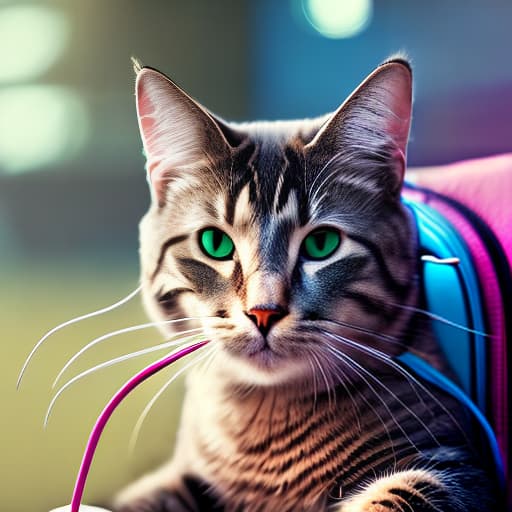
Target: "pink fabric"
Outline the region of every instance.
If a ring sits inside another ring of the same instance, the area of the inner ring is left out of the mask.
[[[492,262],[481,239],[466,219],[451,207],[435,199],[419,199],[417,195],[415,199],[430,205],[448,219],[465,241],[469,248],[473,259],[477,263],[476,268],[483,295],[483,301],[489,326],[489,352],[492,370],[491,375],[492,385],[492,392],[489,397],[490,401],[491,421],[501,450],[503,461],[506,466],[507,441],[507,412],[508,408],[506,382],[506,350],[504,322],[504,313],[500,296],[498,281]]]
[[[412,172],[412,182],[423,188],[429,189],[456,200],[470,209],[486,222],[502,245],[510,266],[512,266],[512,153],[498,156],[473,160]],[[491,260],[482,241],[469,222],[454,209],[444,202],[431,198],[427,202],[447,218],[454,226],[467,243],[473,257],[481,286],[491,335],[489,349],[491,369],[490,375],[491,381],[491,420],[502,452],[504,463],[507,464],[508,442],[508,403],[506,381],[507,341],[505,337],[505,314],[501,300],[498,280]],[[426,202],[424,196],[421,201]]]
[[[486,221],[500,241],[507,255],[508,260],[512,265],[512,153],[502,155],[465,161],[415,172],[413,181],[423,187],[428,188],[452,198],[466,205]]]

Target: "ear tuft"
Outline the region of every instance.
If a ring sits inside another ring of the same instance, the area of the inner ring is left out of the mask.
[[[140,74],[139,73],[143,68],[143,66],[141,62],[137,57],[133,56],[131,58],[133,69],[136,75]]]
[[[392,55],[385,60],[380,66],[384,66],[384,65],[393,63],[400,64],[407,68],[411,74],[412,72],[412,67],[411,60],[405,51],[401,51]]]

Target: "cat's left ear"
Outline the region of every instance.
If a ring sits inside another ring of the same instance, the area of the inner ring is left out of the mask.
[[[313,158],[327,161],[335,155],[341,168],[366,188],[385,191],[395,197],[399,195],[405,170],[406,151],[410,127],[412,106],[412,74],[410,66],[406,60],[397,59],[384,62],[366,78],[319,130],[311,142],[304,148]]]
[[[154,197],[160,206],[165,203],[169,183],[178,178],[211,167],[215,162],[230,157],[230,147],[220,125],[208,111],[161,72],[149,67],[136,68],[136,101],[139,126],[147,161],[148,180]]]

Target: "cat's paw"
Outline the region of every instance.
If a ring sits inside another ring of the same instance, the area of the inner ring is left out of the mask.
[[[438,510],[436,502],[444,487],[441,481],[433,474],[427,471],[419,470],[407,470],[377,479],[352,496],[345,500],[340,505],[336,512],[413,512],[417,510]]]

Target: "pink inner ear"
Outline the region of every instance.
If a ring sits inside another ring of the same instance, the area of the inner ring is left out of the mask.
[[[393,153],[393,160],[397,163],[397,167],[396,171],[401,183],[403,183],[405,173],[406,165],[406,158],[404,152],[400,149],[396,149]]]
[[[141,129],[146,133],[153,131],[155,127],[155,122],[153,118],[149,117],[147,115],[141,119]]]
[[[410,124],[409,119],[410,112],[406,110],[403,105],[395,105],[394,115],[387,120],[387,131],[396,143],[403,157],[407,144]]]
[[[139,85],[137,99],[138,112],[140,127],[146,148],[147,153],[152,150],[151,143],[152,135],[156,127],[156,123],[154,118],[152,115],[154,111],[153,105],[151,103],[148,96],[141,90],[142,88],[140,84]]]
[[[388,77],[389,83],[386,87],[386,94],[389,95],[389,103],[392,113],[387,120],[387,128],[388,132],[397,143],[402,153],[402,158],[405,162],[404,156],[408,138],[410,125],[411,109],[412,98],[411,95],[412,90],[410,74],[404,70],[400,70],[400,75]]]
[[[138,97],[138,108],[139,114],[141,117],[148,116],[152,107],[148,97],[139,89],[143,88],[139,86]]]
[[[147,161],[146,165],[149,179],[158,195],[163,187],[162,181],[160,176],[153,172],[157,168],[162,161],[162,159],[156,155],[156,151],[153,134],[157,128],[157,124],[153,115],[154,108],[147,94],[143,92],[142,84],[139,84],[137,98],[137,103],[140,128],[144,143]],[[157,174],[163,174],[161,172]]]

